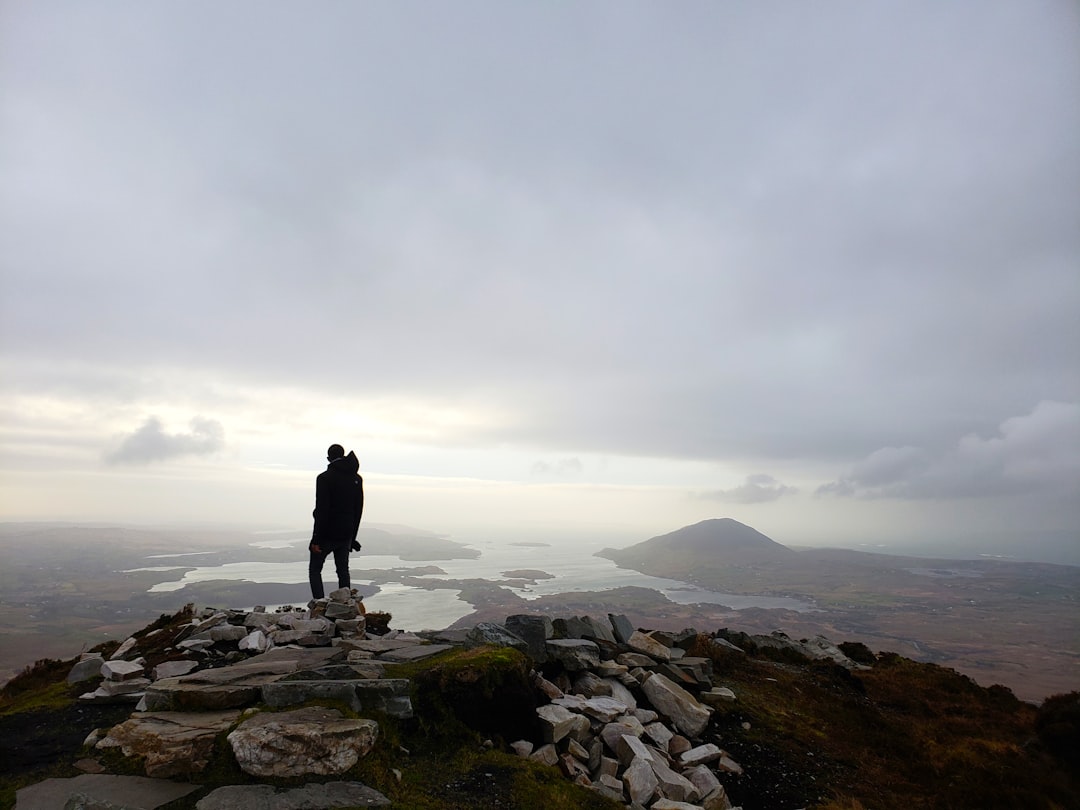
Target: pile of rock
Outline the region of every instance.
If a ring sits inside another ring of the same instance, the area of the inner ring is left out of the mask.
[[[172,646],[164,649],[169,659],[150,668],[138,648],[139,641],[130,637],[106,660],[101,653],[84,653],[69,674],[66,681],[73,683],[100,677],[101,681],[94,690],[83,694],[80,699],[87,702],[129,702],[136,704],[143,700],[152,683],[184,676],[197,670],[221,667],[279,647],[329,647],[366,639],[364,606],[356,591],[343,587],[331,593],[329,597],[312,602],[307,609],[300,608],[269,612],[259,606],[250,611],[203,609],[171,640]],[[155,636],[164,631],[156,629],[142,638],[145,644],[156,644]]]
[[[714,685],[711,659],[687,656],[685,648],[701,637],[692,629],[680,634],[636,630],[624,616],[612,615],[605,621],[586,616],[553,620],[543,616],[510,616],[503,625],[480,625],[470,633],[471,640],[515,646],[529,653],[539,670],[532,675],[542,703],[536,710],[542,739],[517,741],[512,746],[519,755],[560,768],[565,777],[629,806],[659,810],[726,810],[732,806],[721,781],[725,774],[742,774],[742,768],[718,745],[701,740],[716,706],[737,699],[729,688]]]
[[[139,703],[129,719],[86,740],[99,750],[120,749],[125,756],[143,758],[147,777],[193,777],[206,768],[224,731],[237,763],[249,775],[270,778],[343,775],[376,744],[379,724],[363,715],[374,711],[400,718],[412,717],[409,681],[384,677],[385,664],[420,660],[459,645],[491,644],[518,648],[533,661],[537,738],[516,740],[511,746],[518,755],[559,768],[567,778],[633,808],[653,810],[725,810],[731,806],[723,781],[743,770],[721,746],[710,721],[716,708],[737,699],[731,689],[715,682],[711,658],[688,655],[687,649],[711,645],[708,654],[744,654],[729,641],[688,630],[678,634],[635,629],[624,616],[552,618],[538,615],[510,615],[503,624],[482,623],[468,631],[415,634],[396,631],[368,637],[363,607],[354,592],[343,588],[303,609],[268,612],[201,609],[178,633],[154,643],[153,634],[127,640],[107,660],[99,653],[85,655],[69,672],[69,683],[101,677],[100,686],[82,696],[85,701],[129,701]],[[853,667],[857,666],[824,638],[798,643],[778,634],[748,637],[758,646],[784,647]],[[233,807],[239,786],[217,790],[199,802],[200,810]],[[347,806],[363,786],[344,782],[317,788],[340,791]],[[337,710],[302,704],[326,700],[342,703],[361,716],[350,720]],[[139,652],[142,643],[153,660],[166,658],[151,668]],[[387,803],[376,792],[369,807]],[[279,710],[271,713],[251,710],[258,705]]]

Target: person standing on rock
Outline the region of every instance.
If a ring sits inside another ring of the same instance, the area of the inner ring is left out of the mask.
[[[339,588],[350,588],[349,555],[350,549],[359,551],[361,545],[356,541],[364,504],[363,481],[358,473],[359,463],[355,453],[351,451],[346,456],[342,445],[332,443],[327,452],[328,465],[326,471],[317,476],[313,534],[310,545],[309,580],[313,599],[321,599],[325,595],[322,577],[323,566],[327,557],[333,553]]]

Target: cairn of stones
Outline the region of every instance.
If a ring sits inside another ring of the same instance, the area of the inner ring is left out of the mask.
[[[502,624],[481,623],[467,631],[408,633],[383,627],[381,636],[369,632],[362,602],[355,591],[340,589],[306,607],[273,612],[202,609],[171,640],[166,661],[148,669],[135,638],[128,638],[107,660],[99,653],[83,655],[67,677],[73,683],[100,677],[99,686],[80,697],[87,702],[130,702],[135,710],[129,719],[109,729],[96,730],[85,742],[93,750],[119,749],[125,756],[142,758],[147,778],[192,778],[206,768],[222,731],[242,771],[256,777],[287,778],[342,776],[376,745],[379,724],[364,714],[381,713],[404,720],[413,716],[408,680],[385,677],[386,665],[421,660],[458,646],[507,645],[527,655],[534,664],[530,674],[536,697],[536,738],[516,740],[509,747],[520,756],[559,769],[568,779],[637,810],[726,810],[731,807],[723,781],[743,771],[727,752],[705,738],[715,709],[738,698],[728,687],[714,683],[711,659],[685,653],[700,638],[732,655],[743,651],[719,637],[635,629],[625,616],[552,618],[539,615],[513,615]],[[288,806],[286,792],[298,806],[387,806],[387,797],[357,782],[321,782],[287,790],[265,785],[230,786],[217,789],[199,801],[198,810],[225,810],[240,801],[265,801],[273,793],[275,805]],[[799,643],[776,634],[752,637],[758,646],[790,647],[807,656],[857,666],[825,638]],[[336,709],[304,705],[314,700],[340,702],[359,716],[351,719]],[[88,774],[100,773],[104,766],[89,756],[76,764]],[[270,713],[252,710],[261,704],[278,710]]]

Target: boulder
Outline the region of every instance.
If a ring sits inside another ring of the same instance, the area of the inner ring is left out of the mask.
[[[698,789],[700,795],[704,796],[708,796],[717,788],[721,786],[720,782],[713,771],[705,765],[699,765],[684,771],[683,775]]]
[[[249,651],[257,653],[265,652],[269,646],[269,640],[262,629],[255,629],[241,639],[238,644],[238,649],[242,651]]]
[[[543,738],[547,743],[556,743],[568,735],[580,716],[562,706],[550,704],[536,708],[536,714],[540,721]]]
[[[618,747],[621,737],[628,734],[639,737],[644,733],[644,728],[638,720],[631,716],[626,716],[604,726],[600,732],[600,737],[611,752],[618,754]]]
[[[507,631],[524,640],[528,647],[528,654],[536,664],[544,664],[547,660],[546,642],[553,637],[553,627],[551,619],[546,616],[536,616],[524,614],[517,614],[507,617],[504,626]]]
[[[558,752],[554,744],[549,743],[540,747],[528,756],[529,760],[541,763],[550,766],[555,766],[558,762]]]
[[[612,678],[606,678],[605,680],[610,689],[610,696],[626,705],[630,711],[636,710],[638,706],[636,698],[633,695],[619,680]]]
[[[112,728],[96,745],[97,749],[120,748],[126,757],[145,757],[144,765],[147,776],[156,777],[188,776],[201,772],[209,761],[217,735],[231,726],[239,718],[239,711],[202,713],[188,712],[165,712],[136,714],[126,721]]]
[[[665,798],[661,798],[652,804],[650,810],[702,810],[699,806],[693,803],[674,800]]]
[[[275,649],[229,666],[203,670],[184,676],[159,680],[151,685],[146,692],[146,707],[152,711],[180,710],[199,711],[210,711],[250,705],[259,699],[261,687],[295,671],[314,668],[335,658],[343,657],[345,653],[333,648],[318,649]]]
[[[605,723],[612,722],[627,712],[629,708],[622,702],[610,697],[599,696],[586,699],[581,713]]]
[[[502,626],[491,622],[480,622],[468,631],[466,638],[466,647],[473,647],[487,645],[491,645],[499,647],[510,647],[528,655],[529,646],[527,642]]]
[[[623,767],[629,767],[636,759],[651,762],[655,759],[652,752],[648,747],[639,737],[632,734],[623,734],[618,740],[614,751]]]
[[[128,637],[110,657],[110,660],[117,660],[122,659],[132,652],[135,649],[137,642],[134,637]]]
[[[360,614],[358,606],[354,603],[340,603],[331,601],[326,607],[325,618],[333,620],[341,619],[344,620],[352,620],[357,618]]]
[[[589,616],[578,617],[574,616],[567,619],[557,619],[553,621],[553,628],[556,634],[563,638],[600,640],[615,643],[616,641],[609,622],[598,621]]]
[[[707,725],[711,715],[710,709],[700,703],[686,691],[661,674],[655,674],[644,683],[643,690],[653,706],[664,715],[668,717],[676,728],[685,735],[692,738],[699,736]]]
[[[72,684],[84,680],[101,677],[102,675],[101,671],[104,661],[101,653],[87,653],[73,666],[66,679],[67,683]]]
[[[719,785],[703,797],[701,804],[702,810],[732,810],[733,806],[722,785]]]
[[[665,645],[648,635],[639,631],[635,631],[626,642],[631,649],[648,656],[655,661],[669,661],[671,656],[670,649]],[[620,658],[616,658],[617,662],[626,663]]]
[[[703,703],[714,708],[737,701],[735,693],[727,687],[714,687],[708,691],[700,693],[698,699]]]
[[[698,799],[700,795],[696,787],[686,778],[672,769],[665,761],[658,757],[654,757],[649,763],[659,783],[659,791],[664,798],[679,802],[692,802]]]
[[[709,743],[698,746],[680,754],[678,758],[680,763],[685,767],[692,767],[707,764],[719,760],[723,755],[723,751],[714,744]]]
[[[635,758],[626,769],[623,774],[623,784],[626,794],[632,802],[635,802],[642,806],[648,805],[656,793],[659,785],[650,762],[641,758]]]
[[[609,682],[595,674],[586,670],[577,676],[573,682],[573,689],[574,693],[585,697],[606,696],[610,697],[612,692],[611,687]]]
[[[613,630],[614,637],[617,642],[624,644],[628,643],[629,639],[636,629],[625,615],[617,614],[608,614],[608,618]]]
[[[547,656],[549,660],[558,661],[567,671],[574,672],[589,669],[599,664],[599,649],[594,642],[582,639],[553,639],[546,642]]]
[[[378,723],[369,719],[348,719],[335,709],[310,707],[296,710],[276,713],[265,712],[254,715],[240,724],[227,738],[239,765],[244,772],[254,776],[282,778],[312,775],[337,775],[346,772],[373,748],[378,735]]]
[[[179,677],[190,673],[198,668],[198,662],[187,660],[168,661],[157,665],[152,671],[153,680],[157,680],[168,678]]]
[[[339,700],[355,712],[382,712],[398,719],[407,719],[413,716],[408,679],[305,680],[282,680],[261,686],[261,699],[272,708],[280,708],[297,705],[313,700]]]
[[[119,681],[140,678],[144,675],[145,671],[143,666],[134,662],[110,659],[101,663],[101,673],[104,678],[111,681]]]

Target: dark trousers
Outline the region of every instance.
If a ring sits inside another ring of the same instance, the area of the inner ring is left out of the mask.
[[[325,594],[322,578],[322,571],[325,560],[332,553],[334,558],[339,588],[347,588],[351,586],[349,567],[349,547],[347,544],[339,548],[325,549],[318,553],[311,551],[309,565],[309,581],[313,598],[318,599],[324,598]]]

